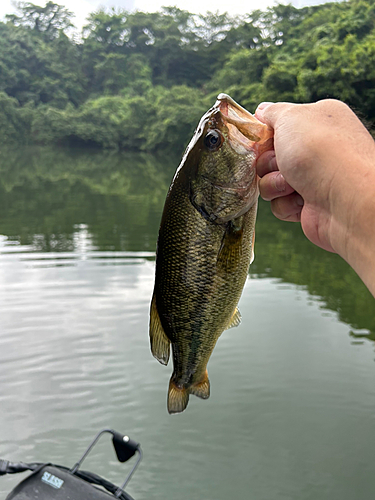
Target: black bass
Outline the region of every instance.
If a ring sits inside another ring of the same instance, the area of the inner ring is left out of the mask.
[[[169,413],[180,413],[187,407],[190,393],[206,400],[210,394],[210,386],[206,366],[217,341],[223,331],[240,323],[240,314],[237,307],[253,256],[258,190],[258,180],[255,168],[257,156],[272,145],[272,133],[267,127],[225,94],[220,94],[215,104],[202,118],[175,174],[166,199],[160,227],[157,248],[155,284],[150,313],[150,337],[152,354],[162,364],[168,365],[171,344],[173,359],[173,373],[170,380],[167,405]]]

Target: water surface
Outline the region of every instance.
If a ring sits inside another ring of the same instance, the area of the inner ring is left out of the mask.
[[[0,457],[12,460],[47,461],[72,466],[99,429],[111,426],[141,442],[145,458],[127,490],[137,499],[194,498],[210,499],[247,498],[258,500],[369,500],[375,488],[373,465],[375,445],[375,372],[374,353],[375,325],[374,300],[344,261],[307,243],[298,226],[274,220],[266,203],[261,204],[257,226],[256,257],[239,306],[244,320],[240,326],[222,334],[209,364],[212,395],[206,402],[192,397],[185,414],[170,417],[166,411],[166,392],[172,366],[163,367],[150,355],[148,341],[148,310],[153,284],[155,244],[163,202],[177,159],[77,151],[37,150],[2,153],[0,168]],[[120,484],[130,466],[118,464],[108,442],[103,441],[84,466]],[[4,497],[21,476],[0,478],[0,498]]]

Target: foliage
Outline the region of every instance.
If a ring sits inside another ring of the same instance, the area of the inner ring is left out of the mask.
[[[17,10],[19,11],[19,15],[14,14],[8,15],[6,17],[10,23],[16,26],[23,26],[43,35],[46,40],[51,40],[58,37],[60,32],[63,32],[74,26],[71,21],[73,14],[69,11],[60,5],[56,4],[50,0],[46,4],[44,7],[38,6],[29,2],[16,2]]]
[[[200,117],[204,112],[206,108],[203,97],[198,91],[185,86],[175,86],[170,89],[162,87],[153,87],[142,95],[127,94],[119,96],[105,96],[85,102],[78,110],[71,105],[64,110],[60,110],[48,107],[40,107],[34,114],[34,119],[32,123],[32,134],[35,142],[45,144],[53,142],[88,145],[105,148],[150,151],[168,147],[175,150],[180,151],[186,146],[186,140],[192,133]]]
[[[32,112],[31,108],[27,107],[21,108],[17,100],[8,96],[5,92],[0,92],[0,133],[1,141],[5,144],[21,142],[26,143],[28,140],[32,117],[31,116]]]
[[[81,101],[84,82],[84,77],[79,67],[78,49],[64,33],[46,43],[43,37],[33,33],[29,28],[15,27],[12,23],[0,24],[0,90],[5,92],[10,96],[16,98],[21,105],[31,103],[38,105],[47,103],[58,108],[64,107],[70,102],[76,105]]]
[[[369,122],[375,120],[375,0],[350,0],[297,9],[291,5],[277,5],[264,11],[258,10],[243,16],[213,13],[198,15],[171,6],[154,13],[99,10],[89,15],[80,39],[71,37],[72,15],[67,9],[49,0],[44,7],[28,2],[18,2],[18,13],[6,16],[6,23],[0,23],[0,79],[1,105],[4,109],[0,125],[3,132],[0,142],[15,141],[43,143],[76,143],[106,148],[141,150],[173,149],[181,151],[187,143],[200,115],[214,102],[216,93],[226,92],[252,111],[261,100],[286,100],[294,102],[310,102],[329,97],[344,100]]]

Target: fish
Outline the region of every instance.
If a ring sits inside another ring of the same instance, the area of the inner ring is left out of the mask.
[[[226,94],[219,94],[215,103],[202,117],[175,173],[167,195],[161,220],[157,244],[154,289],[150,309],[149,335],[152,355],[163,365],[167,365],[172,347],[173,371],[170,379],[167,400],[168,414],[180,413],[186,409],[191,394],[206,400],[210,395],[210,385],[207,369],[207,364],[218,339],[224,330],[237,326],[242,319],[237,306],[248,274],[248,268],[254,257],[254,238],[258,196],[258,178],[255,167],[257,157],[272,146],[272,131]]]

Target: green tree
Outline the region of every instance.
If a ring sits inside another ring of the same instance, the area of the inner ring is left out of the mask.
[[[74,14],[66,9],[66,8],[49,0],[44,7],[36,5],[30,2],[20,1],[15,3],[19,14],[15,14],[5,15],[8,21],[16,26],[20,26],[28,28],[42,35],[47,40],[51,40],[58,37],[60,33],[66,31],[74,26],[71,21],[74,16]]]
[[[1,47],[0,56],[0,90],[6,92],[9,96],[14,97],[23,105],[30,102],[37,104],[48,103],[60,108],[65,106],[70,101],[77,105],[82,101],[83,94],[84,78],[80,69],[78,48],[72,44],[65,34],[61,33],[59,37],[47,43],[42,36],[34,36],[30,29],[21,26],[17,27],[10,23],[4,24],[0,23],[0,43]]]
[[[29,107],[21,108],[17,100],[8,96],[5,92],[0,92],[0,144],[4,146],[10,143],[27,143],[29,139],[29,135],[32,117],[32,111]]]
[[[202,115],[212,103],[200,92],[187,86],[174,86],[170,89],[165,89],[161,87],[154,89],[150,95],[155,111],[154,120],[149,122],[146,131],[145,139],[147,139],[142,149],[149,150],[154,150],[166,148],[178,152],[182,153],[192,135],[199,120]]]
[[[171,6],[151,13],[102,9],[90,15],[79,41],[69,37],[72,14],[63,7],[50,1],[43,7],[27,2],[19,2],[18,14],[8,15],[6,23],[0,23],[0,90],[7,111],[2,118],[4,131],[9,119],[9,134],[19,138],[31,129],[29,140],[39,142],[80,143],[107,148],[145,149],[182,148],[187,142],[201,114],[213,103],[218,92],[226,92],[252,111],[261,100],[315,101],[329,96],[344,100],[370,122],[375,119],[375,0],[347,0],[298,9],[290,5],[277,5],[264,11],[257,10],[241,17],[209,12],[200,16]],[[29,125],[19,134],[13,134],[15,120],[27,115]]]

